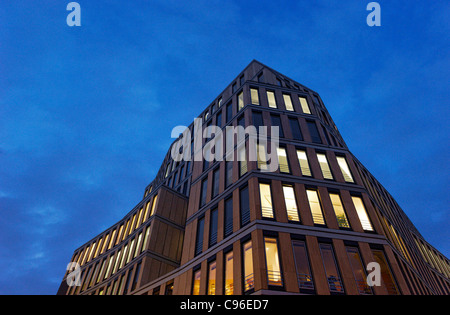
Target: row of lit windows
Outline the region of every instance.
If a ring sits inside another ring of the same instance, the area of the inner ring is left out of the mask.
[[[154,195],[146,204],[145,208],[142,207],[137,211],[129,215],[128,219],[123,221],[116,227],[99,237],[98,239],[87,245],[81,250],[74,254],[73,261],[77,263],[81,266],[88,263],[106,252],[122,242],[130,235],[146,222],[154,213],[158,195]]]
[[[332,206],[339,228],[344,229],[352,229],[339,192],[332,190],[328,191],[328,196],[321,195],[317,189],[310,188],[306,188],[306,196],[313,222],[316,226],[326,226],[326,222],[322,206],[322,199],[326,197],[330,199]],[[282,195],[275,197],[284,199],[286,214],[289,222],[294,223],[301,223],[301,218],[300,211],[297,200],[298,192],[294,185],[282,184]],[[261,217],[264,219],[276,220],[275,216],[273,196],[270,182],[259,182],[259,193],[261,209]],[[374,230],[363,201],[361,197],[357,195],[352,195],[351,198],[357,217],[364,231],[373,232]],[[239,226],[243,227],[250,222],[250,209],[248,185],[239,190],[239,211],[240,215],[239,219]],[[233,233],[233,197],[230,196],[224,199],[224,239]],[[216,206],[210,210],[209,231],[208,242],[208,247],[215,245],[217,241],[218,225],[218,207]],[[205,217],[203,216],[198,219],[195,249],[195,255],[202,253],[204,245]]]
[[[207,270],[203,270],[199,267],[194,269],[191,295],[199,295],[202,276],[207,276],[207,286],[206,294],[215,296],[217,288],[217,272],[223,272],[223,291],[226,296],[234,294],[235,281],[234,276],[234,254],[231,250],[224,253],[223,270],[217,270],[217,260],[208,260]],[[275,236],[264,236],[264,247],[265,265],[268,287],[274,289],[284,287],[283,272],[281,262],[283,258],[279,249],[279,239]],[[297,277],[297,281],[300,291],[304,293],[314,293],[315,289],[314,280],[309,261],[306,240],[294,237],[291,242]],[[330,292],[344,295],[345,291],[334,250],[331,242],[329,243],[319,243],[319,247],[324,269]],[[359,250],[357,246],[345,246],[348,259],[359,294],[373,294],[372,290],[366,282],[367,274]],[[254,259],[252,239],[242,242],[241,252],[242,258],[242,276],[241,280],[244,293],[250,293],[255,289],[254,276]],[[376,262],[380,265],[381,276],[388,293],[394,295],[400,294],[385,256],[382,250],[373,248],[372,254]]]
[[[146,226],[137,235],[106,257],[87,267],[82,271],[80,279],[81,281],[81,286],[73,287],[69,293],[71,295],[76,295],[80,294],[101,282],[106,281],[111,278],[124,268],[134,259],[144,252],[148,246],[149,237],[151,229],[151,225]],[[115,294],[122,291],[123,282],[125,281],[123,274],[114,280],[114,286],[113,284],[111,294]],[[137,282],[140,264],[137,264],[137,272],[135,277]],[[132,275],[130,271],[128,275]],[[128,288],[128,283],[127,285],[126,291]]]

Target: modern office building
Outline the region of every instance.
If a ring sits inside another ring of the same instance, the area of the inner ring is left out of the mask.
[[[58,295],[214,295],[275,294],[360,295],[446,295],[450,293],[450,261],[423,238],[393,198],[349,150],[318,94],[314,91],[256,61],[252,61],[201,114],[202,128],[217,126],[223,130],[221,141],[216,141],[216,146],[223,145],[222,157],[209,162],[206,158],[199,161],[174,161],[172,151],[187,152],[190,143],[192,156],[199,151],[193,137],[187,140],[183,134],[170,148],[155,179],[145,189],[142,200],[117,223],[74,251],[71,261],[79,264],[80,286],[69,286],[66,281],[69,272],[64,276]],[[271,156],[279,159],[277,170],[269,173],[264,159],[259,153],[256,160],[249,157],[250,147],[263,145],[253,142],[249,134],[240,137],[225,130],[227,126],[279,126],[279,146]],[[381,279],[379,285],[369,286],[365,278],[377,269]],[[200,150],[220,136],[216,134],[200,138]],[[195,123],[188,126],[193,136]],[[177,146],[183,139],[184,147]]]

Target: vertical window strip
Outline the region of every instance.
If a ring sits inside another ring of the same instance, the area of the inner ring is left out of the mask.
[[[234,281],[233,274],[234,270],[233,263],[233,252],[231,251],[225,255],[225,295],[233,295],[234,291]]]
[[[254,281],[253,264],[252,245],[252,241],[249,241],[243,245],[243,249],[244,275],[244,291],[246,291],[250,290],[254,288]]]
[[[242,110],[244,106],[244,103],[243,92],[240,92],[238,95],[238,111]]]
[[[266,262],[268,282],[269,285],[278,286],[283,286],[281,269],[278,250],[277,240],[276,238],[264,237],[265,245],[265,250]]]

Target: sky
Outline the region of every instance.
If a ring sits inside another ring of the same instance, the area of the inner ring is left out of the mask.
[[[74,250],[117,222],[142,199],[145,187],[153,180],[173,140],[170,136],[172,128],[179,125],[189,125],[253,59],[257,60],[319,93],[350,150],[391,194],[427,241],[449,258],[449,130],[450,76],[449,33],[450,2],[446,1],[378,1],[381,8],[381,26],[369,27],[366,22],[368,1],[311,1],[191,0],[77,1],[81,9],[81,26],[69,27],[66,22],[68,0],[0,1],[0,294],[33,294],[52,295],[56,293]]]

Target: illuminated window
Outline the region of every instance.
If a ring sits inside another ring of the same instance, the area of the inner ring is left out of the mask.
[[[285,103],[286,110],[290,111],[294,111],[294,108],[292,103],[291,96],[287,94],[283,94],[284,103]]]
[[[305,176],[312,176],[312,174],[309,165],[308,159],[305,151],[301,150],[297,150],[297,155],[299,162],[301,170],[302,175]]]
[[[295,262],[296,269],[299,288],[301,289],[312,290],[314,289],[314,285],[311,273],[305,242],[296,240],[292,242]]]
[[[287,156],[286,148],[278,147],[277,150],[278,159],[280,172],[285,173],[290,173],[290,171]]]
[[[267,91],[267,95],[269,107],[273,108],[277,108],[276,100],[275,97],[275,93],[271,91]]]
[[[290,221],[294,221],[298,222],[300,221],[298,213],[297,203],[296,201],[294,189],[292,186],[284,185],[283,186],[283,191],[285,202],[287,212],[288,220]]]
[[[208,281],[208,295],[215,295],[216,291],[216,262],[214,261],[209,264]]]
[[[321,153],[317,153],[317,157],[319,162],[322,173],[324,178],[332,180],[333,178],[332,172],[331,171],[325,154]]]
[[[332,247],[330,244],[320,244],[320,249],[327,280],[329,286],[330,292],[337,293],[343,293],[344,289],[341,281],[337,266]]]
[[[244,103],[243,92],[240,92],[238,95],[238,111],[239,111],[244,107]]]
[[[320,203],[318,194],[316,190],[307,190],[307,195],[311,211],[314,224],[324,225],[325,221],[323,216],[322,209]]]
[[[339,227],[344,228],[350,228],[345,211],[340,198],[339,194],[331,193],[329,194],[333,207],[338,223]]]
[[[136,268],[136,271],[134,277],[132,286],[131,291],[135,290],[136,286],[137,287],[140,271],[141,267],[141,263],[139,263]]]
[[[145,222],[147,218],[148,212],[150,207],[151,201],[148,201],[146,205],[145,211],[143,219],[143,222]]]
[[[251,100],[253,105],[260,105],[259,98],[258,89],[252,88],[250,89],[251,93]]]
[[[277,239],[268,237],[264,238],[265,243],[266,265],[267,269],[268,283],[270,285],[279,286],[283,286],[282,279],[281,270],[279,256],[278,252]]]
[[[307,102],[306,98],[302,97],[299,97],[299,99],[303,113],[307,114],[311,114],[311,112]]]
[[[239,171],[239,176],[243,176],[246,172],[247,173],[248,168],[247,167],[246,154],[246,150],[245,143],[238,148],[238,153]]]
[[[146,229],[146,230],[143,243],[142,246],[141,252],[145,251],[147,247],[147,244],[150,232],[150,226],[151,228],[150,224]]]
[[[263,170],[268,170],[267,159],[268,161],[267,155],[267,151],[266,144],[257,144],[257,165],[258,169]]]
[[[193,285],[192,295],[199,295],[200,293],[200,284],[201,274],[201,270],[196,270],[194,274]]]
[[[261,207],[262,213],[262,217],[265,218],[274,218],[273,211],[270,184],[261,183],[259,184],[260,190]]]
[[[153,216],[155,211],[157,201],[158,197],[158,195],[155,195],[153,198],[151,211],[150,216]]]
[[[139,233],[137,240],[137,242],[134,255],[133,256],[134,259],[138,254],[140,251],[141,244],[142,240],[142,233],[143,232]]]
[[[364,267],[362,263],[360,255],[358,249],[353,247],[346,247],[347,254],[349,259],[350,263],[356,283],[357,288],[360,294],[372,294],[371,288],[368,285],[366,279],[366,275]]]
[[[232,295],[234,292],[233,269],[234,271],[233,264],[233,252],[231,251],[225,255],[225,295]]]
[[[252,241],[247,241],[243,246],[243,255],[244,269],[244,291],[246,291],[250,290],[254,288],[254,283],[253,264],[252,245]]]
[[[124,265],[126,256],[128,248],[128,243],[127,246],[126,244],[122,253],[122,256],[121,261],[119,267],[119,271]]]
[[[107,279],[107,278],[109,275],[111,271],[112,265],[113,267],[114,258],[114,254],[112,254],[109,259],[109,261],[107,269],[105,275],[104,273],[104,277],[103,280]]]
[[[345,158],[343,157],[337,156],[337,161],[341,170],[343,176],[345,181],[353,183],[354,181],[352,177],[351,173]]]
[[[396,283],[395,282],[384,254],[382,250],[372,250],[372,253],[376,261],[380,266],[381,277],[385,285],[389,295],[397,295],[399,294]]]
[[[362,200],[360,197],[352,196],[352,199],[359,219],[364,230],[369,231],[373,231],[373,228],[369,218],[366,211]]]

